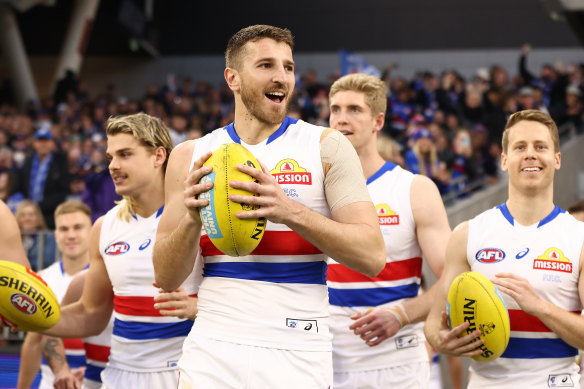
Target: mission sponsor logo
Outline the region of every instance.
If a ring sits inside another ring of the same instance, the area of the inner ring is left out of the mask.
[[[310,172],[307,172],[307,170],[299,166],[298,162],[292,159],[284,159],[278,163],[274,169],[269,172],[276,178],[276,179],[279,184],[287,184],[310,185],[312,184],[312,177]]]
[[[569,259],[565,257],[563,253],[560,249],[553,247],[546,250],[544,254],[534,259],[533,265],[533,269],[546,270],[556,271],[568,273],[572,273],[573,266]]]
[[[376,209],[380,225],[399,225],[399,215],[392,211],[390,207],[386,204],[380,204],[376,205]]]
[[[475,256],[478,261],[482,263],[496,263],[501,261],[507,256],[503,250],[496,248],[485,248],[478,251]]]

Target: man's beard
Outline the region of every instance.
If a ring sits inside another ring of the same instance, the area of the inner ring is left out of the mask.
[[[247,88],[242,79],[241,86],[241,97],[244,104],[249,113],[255,118],[261,122],[270,125],[274,125],[281,124],[284,120],[288,111],[288,107],[291,100],[286,96],[287,100],[282,109],[272,110],[269,113],[261,108],[261,100],[265,97],[263,94],[258,96],[252,88]],[[276,85],[276,88],[285,89],[282,85]]]

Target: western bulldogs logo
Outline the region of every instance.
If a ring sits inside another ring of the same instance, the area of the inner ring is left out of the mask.
[[[37,307],[34,301],[29,297],[20,293],[16,293],[11,296],[10,300],[12,305],[18,310],[23,313],[28,315],[32,315],[36,313]]]
[[[130,247],[129,243],[123,242],[115,242],[108,246],[104,251],[106,255],[113,255],[111,256],[119,255],[123,254],[129,251]]]
[[[496,263],[501,261],[505,258],[506,254],[502,250],[495,248],[486,248],[477,252],[476,257],[477,260],[482,263]]]

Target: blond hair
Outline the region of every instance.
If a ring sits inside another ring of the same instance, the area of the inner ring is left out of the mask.
[[[399,165],[401,161],[400,160],[400,146],[395,140],[388,136],[384,135],[380,135],[377,139],[377,148],[378,152],[383,159],[394,163]]]
[[[286,43],[293,51],[294,45],[294,40],[290,30],[267,25],[253,25],[240,30],[229,39],[225,53],[226,67],[238,70],[242,70],[242,59],[245,53],[245,45],[249,42],[255,42],[264,38],[268,38],[280,43]]]
[[[412,148],[412,150],[416,157],[418,161],[420,172],[420,174],[430,177],[436,176],[438,172],[437,163],[438,160],[436,146],[432,143],[429,153],[429,158],[430,172],[427,172],[426,167],[425,159],[423,154],[421,152],[417,141]]]
[[[509,135],[512,127],[520,121],[532,121],[540,123],[547,127],[554,145],[554,150],[556,153],[560,151],[559,140],[559,135],[557,126],[553,119],[547,114],[538,110],[523,110],[515,113],[510,116],[506,124],[502,137],[502,147],[503,153],[507,153],[509,142]]]
[[[21,201],[17,207],[15,211],[15,217],[20,229],[22,230],[20,219],[22,215],[24,208],[28,207],[32,207],[37,218],[37,229],[46,229],[48,228],[43,215],[39,206],[37,203],[29,199],[24,199],[26,200]]]
[[[166,125],[158,118],[142,113],[138,113],[130,115],[114,117],[110,117],[106,123],[106,132],[108,137],[122,133],[130,135],[139,140],[144,147],[154,153],[159,147],[163,147],[166,151],[166,159],[162,167],[163,176],[167,166],[169,156],[173,148],[173,143]],[[127,222],[136,212],[136,204],[134,199],[129,196],[123,196],[122,200],[115,202],[121,206],[116,217]]]
[[[91,220],[91,210],[87,205],[82,202],[78,201],[65,201],[57,206],[54,212],[55,220],[59,215],[69,214],[77,212],[80,212],[84,214]]]
[[[365,94],[365,102],[371,110],[373,115],[377,115],[379,113],[385,113],[387,108],[387,86],[382,80],[376,77],[368,75],[356,73],[344,76],[335,81],[331,87],[329,95],[329,101],[337,93],[343,91],[353,91],[360,92]]]

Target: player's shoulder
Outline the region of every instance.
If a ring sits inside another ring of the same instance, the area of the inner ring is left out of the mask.
[[[176,158],[180,158],[188,156],[190,158],[192,155],[195,148],[196,142],[197,144],[197,139],[193,139],[195,140],[188,140],[181,143],[175,147],[174,148],[171,154],[171,158],[176,159]]]

